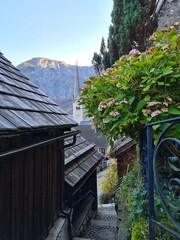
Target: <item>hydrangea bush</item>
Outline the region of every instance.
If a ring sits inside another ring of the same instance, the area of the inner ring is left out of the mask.
[[[180,114],[180,106],[179,101],[180,97],[180,75],[179,71],[180,67],[179,63],[180,61],[180,38],[178,29],[179,23],[177,23],[169,29],[155,32],[150,38],[150,48],[146,51],[141,53],[136,49],[131,50],[129,54],[123,56],[114,64],[112,68],[107,69],[101,76],[91,77],[84,83],[86,84],[82,92],[80,104],[84,105],[88,117],[91,117],[97,128],[109,138],[111,145],[119,134],[133,137],[138,134],[147,123],[156,121],[168,118],[175,117]]]

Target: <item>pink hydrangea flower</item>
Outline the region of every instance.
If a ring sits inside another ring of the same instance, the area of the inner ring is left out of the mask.
[[[147,107],[151,107],[158,104],[161,104],[161,102],[153,101],[151,102],[149,102],[147,106]]]
[[[138,51],[140,50],[134,49],[133,49],[128,53],[131,55],[139,55],[142,54]]]
[[[154,117],[162,113],[160,110],[157,110],[151,113],[152,118],[153,117]]]
[[[152,34],[149,38],[149,41],[154,41],[155,40],[155,36],[153,35]]]
[[[113,111],[109,113],[109,115],[114,117],[118,115],[120,114],[117,112],[113,112]]]

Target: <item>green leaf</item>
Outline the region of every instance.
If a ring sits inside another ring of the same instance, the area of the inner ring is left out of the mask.
[[[170,114],[179,115],[180,115],[180,109],[176,108],[170,108],[169,111]]]
[[[144,89],[143,87],[143,91],[148,91],[150,89],[151,85],[146,86]]]
[[[103,117],[107,115],[109,111],[109,108],[106,108],[103,113],[102,115]]]
[[[150,100],[150,96],[148,95],[138,103],[136,108],[135,111],[139,111],[142,107],[144,107],[149,100]]]
[[[163,72],[163,76],[166,75],[171,74],[169,73],[173,73],[173,71],[171,67],[168,67],[164,69]]]
[[[117,95],[115,99],[116,100],[120,100],[126,95],[122,93],[121,93]]]
[[[164,84],[164,82],[158,82],[159,87],[160,86],[163,86]]]
[[[151,98],[149,95],[146,95],[144,99],[147,103]]]
[[[139,208],[138,208],[134,211],[138,214],[143,212],[143,209]]]
[[[156,124],[158,125],[154,125],[153,128],[155,130],[159,128],[160,126],[160,124]]]
[[[129,104],[131,105],[135,99],[135,95],[134,97],[130,98],[128,101]]]
[[[178,73],[174,73],[170,76],[174,78],[179,78],[180,76],[180,74]]]
[[[108,115],[106,118],[106,123],[108,123],[112,121],[113,119],[113,117]]]

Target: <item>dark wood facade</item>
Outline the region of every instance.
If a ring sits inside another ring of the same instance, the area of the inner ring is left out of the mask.
[[[94,143],[96,145],[96,149],[100,152],[105,156],[107,156],[107,152],[109,147],[107,139],[104,136],[103,137],[101,132],[99,132],[92,128],[92,124],[91,121],[84,121],[80,123],[80,125],[76,128],[79,129],[81,131],[81,135],[90,143]]]
[[[129,168],[133,161],[134,160],[135,160],[137,155],[136,154],[136,145],[135,141],[129,138],[128,138],[123,141],[117,141],[116,145],[114,148],[113,152],[115,155],[117,159],[117,166],[118,174],[118,178],[119,184],[122,178],[127,172]]]
[[[69,116],[35,86],[23,75],[0,53],[0,214],[0,240],[43,240],[48,234],[55,221],[59,216],[65,204],[64,199],[64,138],[77,135],[77,132],[71,131],[71,127],[77,125]],[[70,141],[73,141],[72,137]]]
[[[88,212],[97,212],[97,174],[96,169],[98,165],[101,161],[104,156],[95,149],[95,144],[90,143],[79,134],[76,139],[76,142],[74,146],[70,147],[65,150],[65,193],[67,204],[70,208],[72,213],[71,218],[71,222],[73,227],[73,231],[74,237],[78,232],[82,224],[88,217]]]
[[[61,140],[44,145],[31,148],[31,145],[28,145],[28,149],[17,152],[15,151],[11,153],[9,151],[6,156],[0,155],[1,158],[0,163],[0,219],[0,233],[1,239],[23,240],[26,239],[44,239],[47,235],[49,230],[59,215],[59,210],[62,205],[63,187],[59,178],[63,175],[63,168],[61,165],[63,162],[61,155],[56,153],[58,148],[60,153],[63,149],[63,143]],[[10,142],[12,140],[8,138]]]

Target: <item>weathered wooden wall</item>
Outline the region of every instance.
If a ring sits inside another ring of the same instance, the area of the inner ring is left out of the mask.
[[[129,168],[129,167],[136,158],[136,147],[135,143],[132,142],[123,147],[116,153],[117,161],[118,177],[118,181],[121,182],[122,177],[126,174]]]
[[[21,153],[15,154],[0,160],[0,240],[36,240],[45,239],[49,231],[59,214],[63,199],[63,186],[64,182],[62,182],[63,174],[63,157],[62,140],[55,141],[56,142],[29,150]],[[25,137],[20,136],[19,139],[16,135],[16,141],[11,137],[2,138],[0,146],[1,154],[3,149],[7,152],[9,145],[13,150],[22,145],[21,138],[25,141]],[[30,134],[28,142],[32,144]],[[47,139],[47,137],[41,137],[41,141]]]

